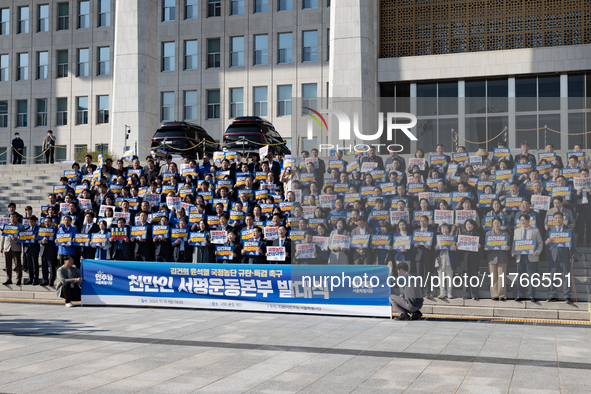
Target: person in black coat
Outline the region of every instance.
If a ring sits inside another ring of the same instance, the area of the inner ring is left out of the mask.
[[[24,150],[24,143],[23,141],[20,137],[19,133],[15,133],[15,137],[12,141],[12,150],[13,148],[12,157],[12,164],[21,164],[22,162],[22,157]]]
[[[188,240],[182,241],[178,239],[172,243],[173,253],[173,258],[174,262],[181,262],[188,263],[192,261],[193,247],[188,244]],[[188,228],[188,220],[186,216],[180,219],[179,222],[178,227],[184,229]]]
[[[279,239],[273,240],[270,246],[278,247],[281,246],[285,247],[286,258],[284,262],[275,262],[278,263],[292,264],[291,257],[292,248],[291,239],[287,237],[288,231],[285,225],[278,226]]]
[[[256,241],[260,242],[259,251],[258,249],[259,255],[245,255],[245,250],[243,249],[241,250],[242,258],[242,264],[264,264],[268,263],[265,255],[267,243],[268,242],[263,239],[261,227],[257,226],[253,230],[253,238],[248,241]],[[244,244],[241,246],[244,247]]]
[[[40,253],[42,260],[42,270],[43,282],[40,284],[44,286],[48,285],[53,286],[55,279],[56,281],[57,261],[57,256],[58,248],[53,240],[44,239],[39,241],[40,243]],[[51,217],[45,217],[44,222],[44,227],[51,228],[53,224]]]
[[[99,227],[94,221],[94,213],[90,212],[85,215],[85,222],[78,229],[78,233],[91,234],[89,238],[92,238],[92,234],[100,231]],[[81,249],[81,257],[84,259],[94,259],[96,251],[95,247],[86,246],[82,246]]]
[[[464,284],[464,292],[463,297],[464,299],[471,298],[475,300],[479,300],[478,288],[470,286],[469,279],[473,276],[477,276],[480,263],[480,258],[482,257],[483,247],[485,240],[485,236],[481,229],[473,219],[467,219],[464,225],[456,228],[453,235],[457,236],[462,235],[475,236],[479,236],[478,251],[474,252],[471,251],[457,250],[456,255],[457,256],[456,265],[459,265],[463,274],[467,275],[468,279]],[[459,246],[459,242],[457,242],[457,246]]]
[[[136,261],[152,261],[154,252],[154,245],[151,234],[152,232],[152,228],[151,224],[147,222],[148,213],[143,210],[140,214],[140,219],[139,226],[146,226],[147,230],[146,239],[131,239],[135,244],[134,256]]]
[[[132,261],[134,258],[134,243],[132,243],[129,237],[130,233],[130,228],[127,226],[124,218],[118,218],[116,227],[121,228],[125,228],[127,235],[124,239],[116,240],[112,237],[110,238],[111,246],[111,255],[113,260],[126,261]]]
[[[432,241],[430,245],[425,246],[416,244],[412,246],[415,251],[414,258],[416,270],[415,273],[423,278],[423,287],[427,287],[428,283],[426,283],[428,274],[430,276],[434,274],[435,266],[436,252]],[[415,231],[430,232],[435,233],[435,229],[427,224],[430,222],[427,216],[422,216],[420,219],[420,226]],[[427,288],[427,296],[431,295],[432,290]]]
[[[23,284],[38,285],[39,283],[39,266],[38,261],[39,259],[40,247],[39,243],[35,242],[33,243],[27,243],[23,244],[24,257],[25,265],[28,269],[29,279]],[[35,237],[37,232],[38,227],[37,223],[38,219],[35,215],[29,216],[29,224],[25,228],[26,231],[32,231]]]
[[[153,238],[155,249],[155,261],[160,262],[171,262],[173,258],[173,249],[170,238],[170,233],[166,237],[160,236]],[[169,224],[168,218],[165,216],[160,219],[160,225],[166,226],[170,225]]]

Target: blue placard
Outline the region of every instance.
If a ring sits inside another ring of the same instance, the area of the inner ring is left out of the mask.
[[[506,235],[486,235],[485,243],[485,247],[489,249],[489,250],[504,251],[506,246],[508,245],[508,236]]]

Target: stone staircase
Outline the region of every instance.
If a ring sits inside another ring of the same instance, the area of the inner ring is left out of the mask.
[[[0,216],[7,216],[7,207],[10,202],[14,202],[17,206],[17,212],[24,214],[24,208],[29,204],[33,209],[33,213],[37,216],[39,216],[42,205],[47,205],[47,195],[53,191],[53,186],[59,184],[59,180],[62,175],[64,170],[71,170],[71,164],[37,164],[33,165],[6,165],[0,166]]]

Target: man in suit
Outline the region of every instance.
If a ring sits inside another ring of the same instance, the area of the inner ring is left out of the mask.
[[[572,229],[575,227],[575,222],[574,218],[573,213],[569,208],[564,207],[564,200],[562,196],[557,196],[552,199],[552,203],[553,207],[548,210],[546,216],[551,218],[556,213],[562,213],[565,217],[565,221],[568,217],[568,227]],[[547,230],[549,226],[545,226]]]
[[[256,241],[260,242],[259,251],[259,256],[253,255],[244,255],[245,251],[244,249],[240,250],[243,256],[242,260],[242,264],[264,264],[268,263],[265,256],[267,241],[263,240],[262,231],[261,227],[256,226],[253,230],[253,237],[250,241]]]
[[[233,227],[228,224],[229,222],[229,217],[228,213],[224,212],[219,216],[220,222],[217,227],[216,231],[227,231],[227,232],[233,229]]]
[[[24,150],[24,143],[23,141],[20,137],[19,133],[15,133],[15,137],[12,141],[11,145],[13,150],[12,157],[12,164],[21,164]]]
[[[427,287],[427,275],[434,272],[436,253],[431,241],[431,245],[427,245],[425,246],[416,244],[414,245],[415,254],[414,258],[416,269],[416,273],[423,278],[423,286]],[[429,218],[426,216],[421,216],[420,221],[420,227],[416,229],[418,231],[435,233],[434,229],[429,226]],[[431,294],[431,290],[430,287],[427,291],[427,295]]]
[[[40,253],[42,261],[42,271],[43,281],[40,285],[44,286],[48,285],[53,286],[57,273],[57,254],[58,250],[54,240],[50,240],[44,237],[40,242]],[[44,227],[51,228],[53,223],[51,217],[44,217]]]
[[[126,222],[124,218],[119,218],[117,221],[117,228],[126,228],[127,232],[127,235],[124,239],[116,240],[111,236],[110,241],[112,246],[111,255],[113,260],[124,261],[134,261],[134,245],[131,241],[129,237],[130,233],[129,232],[130,230],[128,226],[126,226]]]
[[[94,221],[94,213],[87,213],[85,216],[85,220],[83,224],[79,228],[79,233],[90,234],[91,239],[93,233],[99,232],[100,228]],[[96,251],[94,247],[87,246],[83,246],[81,249],[81,255],[82,259],[94,259]]]
[[[285,225],[280,225],[278,228],[278,232],[279,238],[272,241],[271,246],[280,247],[285,247],[286,259],[284,263],[290,264],[292,263],[291,258],[291,239],[287,237],[288,231]]]
[[[108,195],[108,189],[107,185],[103,184],[102,183],[99,187],[99,193],[94,197],[94,201],[97,212],[101,205],[103,205],[105,199]]]
[[[530,153],[529,152],[529,146],[528,142],[524,141],[521,143],[520,150],[521,148],[521,153],[515,156],[515,163],[519,164],[521,157],[525,157],[528,163],[531,162],[533,167],[537,166],[536,165],[536,159],[534,155]]]
[[[143,210],[140,214],[140,221],[138,226],[146,226],[147,230],[146,239],[132,239],[135,244],[134,256],[136,261],[153,261],[154,257],[154,247],[152,236],[152,228],[151,224],[147,222],[148,213]]]
[[[12,284],[12,269],[13,259],[16,263],[15,270],[17,277],[16,285],[21,286],[22,273],[21,250],[21,244],[18,243],[18,234],[13,236],[3,236],[0,245],[0,253],[5,253],[5,266],[7,278],[7,281],[2,284],[7,285]],[[24,226],[18,222],[18,215],[16,212],[12,212],[10,216],[10,225],[18,227],[18,231],[24,231]]]
[[[191,262],[193,251],[193,247],[188,244],[188,240],[183,240],[177,239],[172,243],[173,251],[173,258],[174,262],[181,262],[186,263]],[[188,220],[186,216],[179,220],[178,227],[185,230],[188,226]]]
[[[353,249],[352,257],[354,265],[368,265],[373,264],[373,255],[372,251],[369,247],[367,248],[358,247]],[[354,228],[351,233],[352,237],[356,235],[367,235],[374,234],[374,229],[366,224],[364,217],[357,217],[357,227]]]
[[[82,174],[85,175],[88,173],[88,168],[92,168],[93,173],[97,168],[97,166],[93,164],[92,163],[92,155],[89,154],[85,156],[85,164],[82,165],[81,170]]]
[[[165,160],[165,164],[161,165],[159,175],[162,176],[166,173],[170,173],[171,172],[172,156],[173,155],[167,155]]]
[[[25,284],[34,285],[39,285],[39,264],[38,264],[40,249],[40,244],[36,242],[28,244],[28,243],[23,244],[24,254],[25,265],[28,267],[29,279],[23,283]],[[25,227],[26,231],[32,231],[35,238],[37,233],[38,227],[38,219],[34,214],[28,218],[29,224]]]
[[[281,165],[275,159],[274,161],[274,157],[275,151],[271,148],[270,147],[267,156],[267,162],[269,167],[269,171],[273,172],[274,178],[278,182],[280,178]]]
[[[379,170],[383,170],[384,168],[383,162],[382,158],[376,155],[376,150],[374,146],[370,146],[368,153],[368,155],[362,157],[360,162],[360,166],[364,163],[368,162],[369,163],[376,163],[378,164],[376,168],[374,169]]]
[[[513,251],[512,256],[516,258],[519,280],[525,273],[531,279],[532,275],[537,272],[537,262],[539,261],[539,257],[543,249],[543,242],[540,233],[538,229],[529,225],[530,221],[530,215],[524,214],[520,217],[521,228],[516,229],[514,233],[514,240],[520,240],[531,239],[535,240],[535,248],[532,254],[527,255],[527,260],[524,256],[522,261],[522,255],[516,255]],[[535,295],[535,290],[530,279],[527,291],[527,296],[532,302],[536,302]],[[523,300],[523,289],[518,285],[516,301],[520,301]]]
[[[549,233],[545,243],[549,248],[547,253],[549,261],[550,274],[553,279],[559,271],[560,273],[563,285],[563,294],[565,302],[568,304],[572,303],[571,294],[570,282],[565,276],[571,272],[571,265],[574,261],[574,257],[576,253],[572,228],[564,225],[564,218],[562,213],[558,212],[553,215],[555,225],[549,227]],[[559,246],[555,246],[551,245],[550,232],[569,233],[573,247]],[[548,302],[552,302],[557,301],[557,289],[554,285],[554,281],[551,281],[549,292]]]
[[[66,307],[73,307],[72,301],[81,301],[81,284],[83,280],[81,277],[81,273],[79,269],[74,266],[74,258],[67,254],[64,258],[64,265],[59,268],[57,272],[57,278],[58,282],[56,290],[56,295],[59,297],[64,299]]]

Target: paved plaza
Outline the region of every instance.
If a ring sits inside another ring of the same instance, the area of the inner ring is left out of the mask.
[[[589,393],[591,389],[591,326],[480,321],[432,320],[401,322],[387,319],[195,310],[103,307],[79,307],[67,309],[61,305],[17,303],[0,303],[0,393],[129,393],[133,392],[174,393],[188,392],[265,393],[375,393]]]

